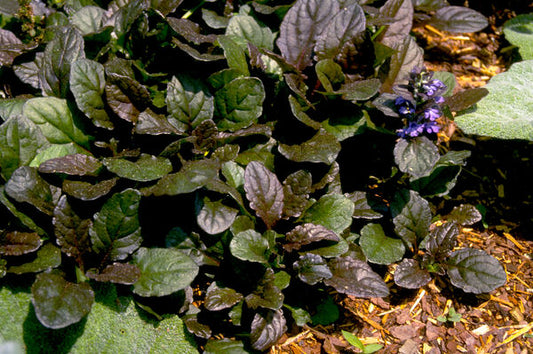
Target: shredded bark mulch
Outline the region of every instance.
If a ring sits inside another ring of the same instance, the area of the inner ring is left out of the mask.
[[[507,284],[489,294],[477,295],[467,294],[438,278],[417,291],[404,290],[394,285],[392,278],[394,268],[390,267],[386,280],[391,289],[391,297],[384,299],[360,299],[349,296],[335,295],[343,311],[341,319],[331,326],[308,327],[294,337],[283,338],[281,343],[271,349],[270,354],[287,353],[355,353],[359,351],[344,340],[340,330],[352,332],[359,337],[364,344],[379,343],[384,347],[377,353],[430,353],[434,354],[445,353],[533,353],[533,241],[517,240],[509,233],[478,232],[468,228],[463,228],[459,238],[459,245],[482,249],[497,258],[505,268],[507,275]],[[452,312],[459,314],[453,322]]]

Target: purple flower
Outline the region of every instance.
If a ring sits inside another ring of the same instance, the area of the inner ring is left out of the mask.
[[[403,138],[408,137],[416,137],[423,133],[425,128],[425,124],[420,124],[416,122],[409,122],[409,125],[406,127],[397,131],[399,136]]]
[[[446,91],[447,87],[442,81],[435,79],[434,79],[430,81],[429,82],[422,85],[423,93],[429,98],[433,98],[437,96],[440,96]]]
[[[415,106],[408,100],[400,96],[398,97],[397,97],[395,101],[395,105],[398,110],[399,113],[404,116],[411,116],[415,114]]]
[[[434,99],[435,103],[440,104],[444,103],[445,100],[443,96],[435,96]]]
[[[425,123],[423,128],[428,134],[437,133],[440,131],[440,127],[436,122],[433,121]]]
[[[430,121],[434,121],[440,117],[441,115],[441,111],[437,108],[436,108],[432,107],[434,108],[429,108],[424,110],[424,117],[425,119]]]

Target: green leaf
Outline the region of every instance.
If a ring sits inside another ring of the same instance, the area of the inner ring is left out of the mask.
[[[209,183],[212,179],[217,178],[219,166],[217,162],[212,160],[199,160],[186,163],[177,173],[169,174],[164,176],[152,187],[143,189],[143,194],[159,196],[164,195],[175,195],[189,193],[193,192]]]
[[[66,100],[53,97],[41,97],[39,98],[33,98],[27,101],[23,108],[23,114],[38,126],[47,140],[51,143],[56,144],[65,144],[73,142],[85,148],[89,148],[89,137],[79,128],[73,115],[67,104]]]
[[[401,171],[417,178],[426,176],[430,173],[440,157],[438,149],[434,143],[426,137],[423,136],[412,139],[399,139],[394,148],[394,155],[395,161]]]
[[[39,73],[39,81],[44,95],[64,98],[67,96],[71,66],[77,59],[85,57],[84,48],[84,41],[82,35],[73,27],[64,26],[61,30],[57,32],[53,40],[48,43],[45,49],[41,65],[41,70]]]
[[[236,234],[232,239],[230,243],[230,250],[232,255],[237,258],[246,261],[268,264],[269,252],[269,245],[268,240],[255,230],[246,230]]]
[[[18,202],[25,202],[34,206],[42,212],[49,215],[53,215],[53,210],[58,197],[57,192],[61,192],[56,187],[51,185],[47,182],[38,174],[37,169],[26,166],[22,166],[15,171],[5,186],[5,190],[6,194]]]
[[[366,28],[366,20],[364,12],[360,5],[356,1],[342,8],[342,11],[338,11],[325,28],[318,36],[314,50],[317,54],[319,59],[329,58],[332,59],[337,59],[345,47],[351,45],[356,37],[362,34]]]
[[[66,281],[62,276],[52,273],[42,273],[37,276],[35,283],[32,286],[32,302],[35,308],[36,315],[40,322],[46,327],[54,329],[63,328],[78,322],[90,312],[94,299],[94,293],[88,283],[77,284]]]
[[[81,154],[89,156],[90,154],[89,152],[80,146],[75,143],[68,143],[66,144],[53,144],[42,150],[36,155],[29,165],[31,167],[39,167],[43,163],[49,160],[66,156],[70,155]]]
[[[140,192],[134,189],[127,189],[122,192],[115,194],[105,202],[100,211],[93,215],[94,222],[89,231],[94,251],[112,260],[122,260],[139,248],[142,241],[141,230],[138,213],[141,196]]]
[[[61,265],[61,252],[59,248],[55,246],[51,243],[46,243],[37,251],[35,259],[27,263],[19,265],[14,265],[8,268],[9,273],[19,274],[32,273],[38,273],[52,269],[57,267]]]
[[[306,222],[321,225],[333,231],[338,234],[340,234],[352,224],[352,217],[354,210],[354,205],[351,200],[342,195],[336,194],[330,194],[322,197],[305,212],[303,220]]]
[[[29,165],[36,155],[40,151],[48,145],[46,140],[41,132],[32,121],[23,116],[11,117],[0,126],[0,165],[1,173],[4,179],[8,180],[16,169],[21,166]]]
[[[389,295],[389,289],[385,283],[378,274],[373,271],[367,263],[359,260],[355,260],[350,257],[338,257],[329,261],[328,265],[332,273],[332,277],[324,280],[325,284],[333,287],[339,292],[358,297],[368,298],[375,297],[384,297]]]
[[[332,258],[340,256],[344,254],[349,251],[349,244],[344,238],[340,237],[338,242],[318,248],[314,248],[306,251],[313,254],[319,255],[325,258]]]
[[[322,127],[329,133],[331,134],[340,142],[363,132],[366,125],[365,113],[355,108],[354,110],[345,114],[336,114],[329,118],[321,122]]]
[[[220,201],[213,202],[206,196],[203,201],[203,205],[197,215],[197,222],[199,227],[209,234],[213,235],[227,231],[233,223],[239,211],[225,205]]]
[[[333,85],[338,84],[343,82],[345,78],[344,74],[340,65],[335,62],[331,59],[323,59],[316,64],[315,67],[316,74],[322,85],[327,92],[333,92]]]
[[[533,79],[533,59],[513,64],[508,71],[493,77],[485,87],[490,93],[474,107],[455,117],[455,121],[461,130],[468,134],[484,135],[500,139],[518,139],[533,140],[533,107],[529,98],[533,93],[533,87],[531,83]]]
[[[466,165],[466,160],[470,155],[470,151],[449,151],[439,159],[428,176],[423,177],[416,179],[411,177],[410,187],[425,196],[442,196],[448,194],[455,185],[462,168],[460,167]]]
[[[262,163],[253,161],[246,166],[244,178],[245,180],[244,187],[247,199],[250,201],[250,206],[264,222],[268,229],[272,228],[281,217],[283,209],[283,201],[284,199],[283,188],[276,175],[267,169]]]
[[[273,282],[274,286],[275,286],[281,290],[283,290],[290,286],[291,279],[291,275],[288,273],[284,271],[280,271],[274,274],[274,280]]]
[[[371,263],[388,265],[401,260],[405,252],[405,247],[403,243],[400,239],[397,239],[386,236],[381,225],[377,224],[367,224],[360,231],[361,236],[359,242],[364,254]]]
[[[305,310],[301,308],[297,307],[290,306],[284,303],[284,307],[288,309],[290,312],[291,316],[296,324],[297,326],[302,327],[306,325],[307,323],[311,323],[312,321],[310,314]]]
[[[105,10],[100,7],[96,6],[84,6],[70,16],[70,21],[80,32],[84,36],[95,33],[99,32],[104,24],[105,20]]]
[[[335,161],[341,149],[340,143],[339,142],[334,135],[321,128],[310,140],[298,145],[286,145],[279,142],[278,149],[279,152],[288,159],[297,162],[309,162],[331,164]]]
[[[319,255],[308,253],[301,256],[298,261],[294,262],[293,267],[298,273],[298,277],[304,282],[308,284],[313,285],[325,279],[331,278],[332,274],[327,265],[327,262]]]
[[[12,288],[4,286],[0,289],[0,322],[4,325],[0,326],[0,338],[25,344],[26,350],[30,352],[39,348],[53,348],[54,352],[80,354],[87,353],[87,347],[97,353],[111,352],[118,353],[134,352],[139,353],[155,353],[170,352],[184,354],[198,353],[194,340],[190,334],[186,331],[183,323],[178,316],[167,316],[161,321],[156,321],[146,317],[139,310],[131,297],[118,297],[114,286],[106,286],[95,287],[96,300],[85,320],[62,329],[48,329],[40,324],[31,306],[31,295],[25,288]]]
[[[184,75],[182,75],[177,78],[175,77],[168,83],[166,101],[169,114],[169,122],[180,131],[188,131],[197,127],[204,121],[212,119],[214,111],[214,99],[206,86],[200,80]]]
[[[381,86],[381,81],[376,78],[364,80],[350,82],[343,85],[341,87],[336,93],[341,93],[344,100],[355,101],[365,101],[371,98],[377,94]]]
[[[234,39],[237,39],[232,36],[224,35],[220,35],[217,39],[219,45],[223,48],[224,52],[229,68],[234,70],[244,76],[249,76],[250,74],[246,57],[244,50]]]
[[[155,180],[160,178],[172,172],[172,163],[167,159],[162,157],[158,157],[142,153],[138,160],[134,162],[121,158],[105,158],[103,162],[107,169],[111,172],[121,177],[136,181],[143,182]]]
[[[342,334],[348,343],[355,347],[360,348],[358,349],[363,350],[366,348],[365,347],[358,337],[353,334],[353,333],[342,330]]]
[[[437,163],[430,174],[427,176],[416,179],[411,181],[410,186],[412,189],[427,197],[447,195],[455,185],[458,177],[461,171],[461,167],[459,166],[442,165]]]
[[[138,281],[134,284],[134,293],[144,297],[155,296],[163,296],[168,295],[185,288],[190,285],[198,273],[199,268],[191,258],[178,249],[168,248],[152,248],[152,249],[141,247],[133,256],[133,263],[139,267],[141,271],[141,276]]]
[[[533,14],[521,14],[505,22],[503,28],[505,39],[512,44],[517,46],[521,57],[524,60],[528,60],[533,59]]]
[[[256,122],[263,110],[262,104],[265,98],[265,90],[262,83],[258,78],[248,77],[234,79],[225,85],[215,93],[215,105],[217,116],[222,118],[217,124],[218,129],[223,130],[235,131],[247,127]]]
[[[206,344],[204,349],[203,354],[248,354],[249,352],[244,349],[244,345],[242,341],[232,340],[227,338],[217,340],[209,339]]]
[[[333,17],[339,12],[339,3],[335,0],[297,0],[289,10],[283,19],[281,24],[279,37],[276,43],[281,52],[282,56],[286,59],[288,63],[295,65],[300,71],[311,64],[311,56],[313,48],[318,37],[325,31]]]
[[[487,293],[505,284],[507,276],[505,271],[501,264],[493,257],[481,250],[468,248],[463,248],[452,253],[447,263],[448,267],[447,272],[451,282],[455,286],[460,288],[466,292],[478,294],[483,293]]]
[[[446,6],[437,10],[430,20],[429,23],[437,29],[455,33],[476,32],[481,30],[488,26],[488,22],[487,18],[477,11],[461,6]]]
[[[229,22],[229,18],[222,16],[219,15],[214,11],[204,8],[202,8],[202,18],[206,24],[210,27],[214,29],[221,29],[226,28]]]
[[[36,232],[42,236],[47,234],[45,230],[38,226],[33,219],[24,213],[18,210],[16,205],[8,198],[5,192],[5,186],[0,186],[0,203],[7,208],[12,215],[16,217],[21,224],[27,227],[27,228]]]
[[[245,169],[233,161],[229,161],[222,164],[221,172],[225,179],[228,184],[233,187],[237,189],[243,187],[244,183],[244,179]]]
[[[22,110],[23,106],[27,100],[27,98],[10,98],[0,100],[0,117],[3,121],[7,121],[10,118],[17,117],[22,115]]]
[[[15,231],[9,232],[3,232],[0,236],[0,255],[7,256],[17,256],[33,252],[39,249],[41,245],[41,240],[40,236],[36,233],[31,233]]]
[[[418,261],[413,259],[404,259],[396,268],[394,274],[394,282],[398,285],[405,288],[413,289],[417,289],[426,285],[430,282],[432,278],[430,274],[427,270],[422,268]]]
[[[212,311],[219,311],[233,306],[243,299],[243,295],[230,288],[221,288],[217,286],[216,282],[213,282],[208,288],[206,292],[205,301],[204,305],[207,310]]]
[[[239,14],[231,17],[225,32],[226,36],[231,36],[234,41],[240,46],[242,50],[247,50],[248,43],[250,43],[256,47],[269,50],[273,50],[273,41],[274,37],[270,28],[261,26],[259,24],[252,16]]]
[[[105,105],[103,97],[105,90],[105,75],[104,66],[97,62],[87,59],[79,59],[71,64],[70,77],[70,88],[74,96],[77,105],[83,113],[92,119],[94,126],[111,130],[114,126],[105,110]]]
[[[429,232],[429,227],[431,223],[432,216],[428,201],[424,200],[416,191],[403,190],[396,193],[391,203],[391,211],[396,233],[410,246],[418,244]]]
[[[312,317],[312,323],[315,325],[322,325],[326,326],[331,324],[335,322],[339,319],[340,313],[339,309],[334,300],[329,296],[328,296],[318,305],[316,309],[316,313]]]

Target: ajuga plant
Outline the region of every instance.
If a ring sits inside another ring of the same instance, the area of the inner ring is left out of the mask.
[[[474,31],[483,28],[487,20],[477,12],[440,1],[389,0],[385,1],[298,0],[293,3],[268,1],[217,1],[69,0],[26,4],[24,11],[10,1],[1,7],[0,59],[4,98],[0,102],[1,233],[0,240],[0,273],[7,287],[30,278],[33,309],[38,320],[47,328],[61,329],[84,320],[103,290],[131,299],[150,316],[178,314],[208,353],[226,350],[264,350],[275,344],[291,323],[301,326],[326,321],[319,311],[331,304],[327,289],[366,298],[388,296],[390,284],[383,282],[380,265],[397,264],[394,281],[407,288],[424,286],[434,276],[448,275],[452,284],[470,293],[488,292],[505,283],[503,268],[482,250],[454,249],[459,226],[477,221],[476,209],[463,205],[435,225],[428,200],[449,194],[470,152],[448,150],[446,131],[455,111],[465,110],[484,95],[483,89],[452,94],[455,81],[452,74],[424,70],[422,50],[409,34],[415,17],[445,30]],[[235,340],[213,340],[218,332]]]

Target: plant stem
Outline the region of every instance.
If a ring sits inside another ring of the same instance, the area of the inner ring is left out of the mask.
[[[207,1],[203,0],[200,3],[193,8],[189,10],[180,18],[185,19],[186,19],[190,17],[194,12],[203,6],[203,4]]]

